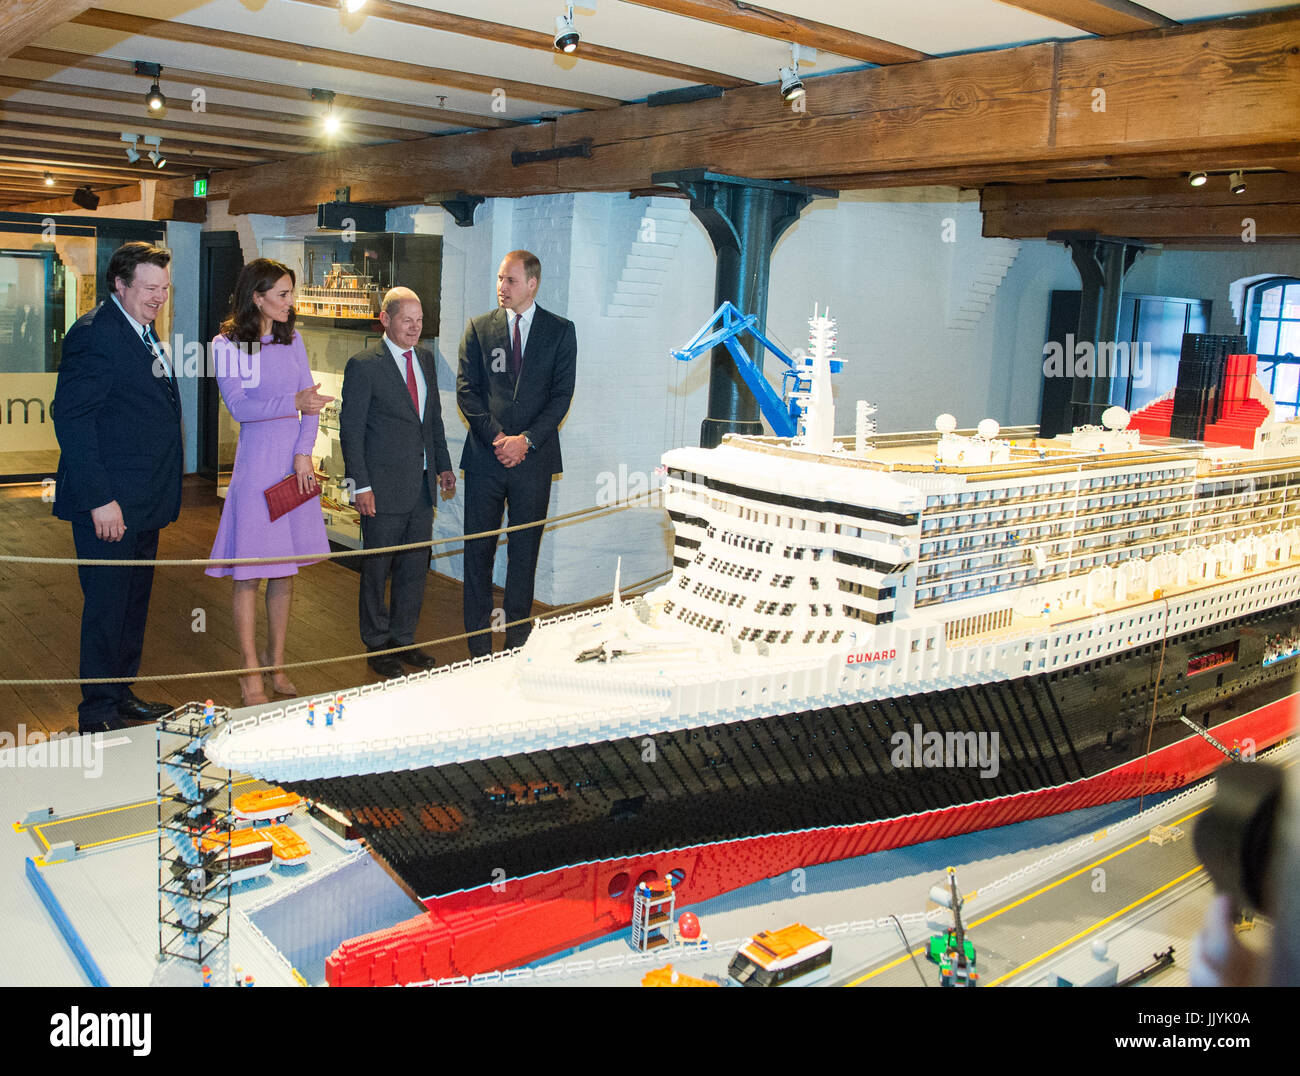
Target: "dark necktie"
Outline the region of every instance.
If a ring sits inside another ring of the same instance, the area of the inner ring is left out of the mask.
[[[418,387],[415,375],[412,350],[409,349],[403,353],[406,360],[406,385],[418,417],[420,414]]]
[[[154,355],[156,359],[160,361],[163,369],[163,377],[165,381],[170,399],[173,405],[179,408],[179,400],[176,386],[171,374],[170,366],[163,357],[160,344],[151,324],[145,326],[142,333],[142,337],[147,346]]]
[[[521,370],[523,359],[523,352],[520,327],[521,315],[516,314],[514,323],[511,370],[513,378],[517,381]]]

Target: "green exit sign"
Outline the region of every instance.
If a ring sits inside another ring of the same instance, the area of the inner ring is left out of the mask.
[[[208,178],[195,178],[193,182],[193,196],[196,198],[202,198],[207,196],[208,192]]]

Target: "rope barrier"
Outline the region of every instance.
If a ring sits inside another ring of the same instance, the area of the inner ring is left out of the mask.
[[[192,673],[110,678],[5,679],[0,681],[0,687],[68,686],[75,685],[127,683],[147,683],[256,675],[263,673],[343,663],[380,656],[392,655],[419,648],[430,647],[465,639],[482,634],[499,631],[538,619],[531,616],[470,633],[464,633],[382,650],[361,652],[337,657],[287,663],[282,665],[214,670]],[[548,612],[547,617],[557,616],[588,605],[598,604],[614,596],[612,591],[597,597],[559,607]],[[655,584],[671,575],[670,569],[628,585],[630,591]]]
[[[459,544],[471,540],[502,535],[539,526],[547,529],[580,517],[595,518],[636,507],[638,502],[662,495],[660,490],[650,490],[644,493],[604,506],[599,505],[527,523],[458,536],[446,537],[371,549],[341,550],[309,555],[311,563],[321,561],[372,555],[386,555],[445,544]],[[303,553],[275,557],[210,559],[91,559],[42,557],[0,554],[0,563],[37,564],[53,566],[126,567],[188,567],[252,565],[267,565],[283,563],[299,563],[305,559]],[[437,556],[455,555],[455,550]]]

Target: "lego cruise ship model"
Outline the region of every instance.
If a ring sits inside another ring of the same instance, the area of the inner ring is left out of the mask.
[[[789,359],[747,318],[725,304],[679,359],[725,343],[758,396],[777,437],[728,436],[720,447],[669,450],[663,496],[676,531],[671,581],[643,597],[540,623],[522,649],[344,693],[346,719],[307,724],[308,701],[226,722],[207,748],[214,761],[282,785],[342,813],[425,911],[406,923],[342,943],[326,964],[330,984],[413,982],[511,967],[628,925],[637,884],[669,879],[685,905],[791,869],[1184,786],[1232,757],[1282,740],[1296,724],[1300,657],[1300,421],[1282,421],[1254,375],[1254,356],[1230,356],[1200,414],[1179,415],[1177,392],[1132,416],[1113,407],[1102,425],[1046,440],[987,421],[965,433],[943,415],[935,433],[876,436],[862,403],[855,437],[833,438],[833,323],[815,316],[809,356]],[[779,398],[735,341],[747,330],[787,363],[785,395]],[[1167,434],[1197,423],[1193,441]]]
[[[371,276],[357,271],[352,264],[333,263],[322,285],[306,285],[298,288],[295,294],[295,311],[298,316],[370,320],[378,315],[381,299],[380,287]]]

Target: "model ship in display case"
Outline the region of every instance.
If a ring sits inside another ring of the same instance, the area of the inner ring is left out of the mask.
[[[378,316],[381,299],[380,287],[370,275],[358,272],[352,264],[333,263],[321,286],[305,285],[295,291],[295,310],[298,316],[369,320]]]
[[[229,721],[207,747],[213,762],[274,782],[343,813],[426,911],[411,921],[343,943],[326,962],[331,984],[409,982],[511,967],[629,925],[636,885],[670,877],[683,905],[797,868],[1179,787],[1285,737],[1296,724],[1299,657],[1293,648],[1300,597],[1300,421],[1280,421],[1247,356],[1230,356],[1210,415],[1198,416],[1204,440],[1169,438],[1171,400],[1054,438],[1006,437],[990,419],[966,433],[942,415],[935,432],[885,435],[870,445],[863,404],[856,438],[833,437],[833,323],[814,317],[808,357],[793,361],[785,400],[751,382],[778,437],[728,436],[720,447],[668,451],[664,500],[676,531],[671,581],[638,598],[539,623],[522,649],[346,693],[348,721],[327,730],[306,724],[306,700]],[[707,325],[687,351],[702,354],[722,338]],[[732,321],[728,349],[754,319]]]

